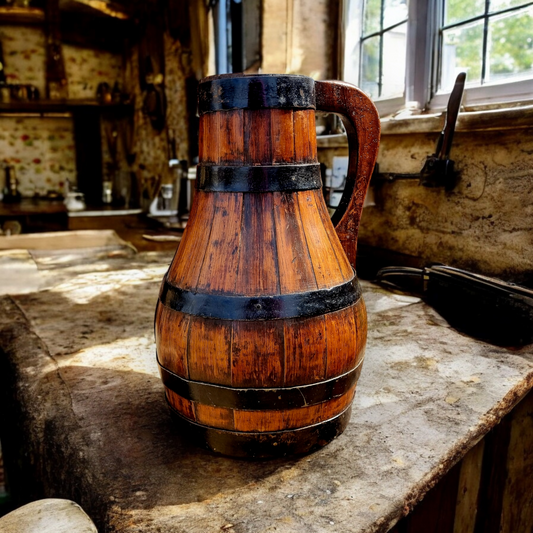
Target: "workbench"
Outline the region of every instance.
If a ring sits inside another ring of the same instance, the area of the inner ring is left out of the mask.
[[[369,282],[362,282],[369,327],[366,357],[356,394],[351,420],[345,432],[326,447],[308,456],[261,461],[238,460],[214,454],[193,445],[170,419],[156,362],[152,322],[160,283],[172,256],[153,253],[99,261],[89,265],[57,266],[40,291],[0,298],[0,372],[3,396],[1,436],[14,499],[21,503],[44,496],[68,498],[80,504],[102,532],[139,533],[281,532],[285,533],[352,532],[416,532],[531,531],[533,520],[533,400],[529,392],[533,384],[533,346],[510,349],[489,345],[454,331],[439,314],[416,297],[391,293]]]

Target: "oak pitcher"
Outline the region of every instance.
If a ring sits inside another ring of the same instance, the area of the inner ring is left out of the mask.
[[[186,429],[186,433],[217,453],[248,457],[266,457],[309,452],[330,442],[346,428],[363,359],[366,340],[366,311],[354,268],[358,230],[363,204],[379,146],[380,125],[377,111],[368,97],[353,85],[336,81],[316,81],[303,75],[219,75],[201,80],[198,92],[200,123],[196,193],[188,223],[178,249],[162,283],[156,311],[155,326],[158,361],[170,411]],[[315,109],[340,115],[348,133],[350,156],[345,192],[334,216],[330,218],[323,196],[315,126]]]

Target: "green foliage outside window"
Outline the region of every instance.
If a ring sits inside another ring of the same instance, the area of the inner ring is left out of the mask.
[[[533,74],[533,5],[520,10],[490,17],[488,24],[488,33],[485,82],[497,81],[502,78]],[[443,38],[444,46],[454,46],[456,68],[467,70],[469,82],[480,82],[483,60],[482,51],[484,21],[480,20],[457,27],[444,32]],[[447,0],[446,5],[445,24],[453,24],[480,15],[485,13],[485,0]],[[491,3],[491,12],[528,3],[520,0],[496,0]]]

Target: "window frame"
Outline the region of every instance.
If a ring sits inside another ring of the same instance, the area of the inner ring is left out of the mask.
[[[381,116],[391,115],[407,108],[413,115],[424,111],[437,112],[445,109],[451,90],[438,91],[441,40],[440,29],[443,24],[444,0],[409,0],[408,9],[405,88],[404,96],[391,99],[376,99],[374,102]],[[533,101],[533,78],[523,80],[488,83],[480,86],[464,88],[463,106],[479,109],[495,107],[504,107],[517,104],[530,105]],[[349,28],[350,9],[357,3],[362,6],[365,0],[344,0],[343,12],[345,33]],[[353,78],[353,70],[351,76],[347,74],[346,63],[349,49],[345,46],[340,55],[344,58],[342,73],[342,77],[358,84]],[[360,72],[360,58],[358,54],[354,71]],[[360,21],[357,42],[361,41],[361,23]]]

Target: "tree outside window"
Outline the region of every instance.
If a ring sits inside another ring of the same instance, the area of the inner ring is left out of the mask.
[[[517,83],[533,79],[533,1],[515,0],[411,0],[349,0],[345,58],[345,79],[358,85],[379,103],[395,99],[398,107],[405,105],[405,101],[413,98],[413,93],[424,94],[423,106],[435,95],[450,92],[458,72],[467,71],[467,88],[502,86],[501,90],[490,92],[492,98],[502,97],[516,89]],[[415,62],[427,62],[427,68],[421,70]],[[521,95],[529,91],[520,85]],[[474,92],[480,99],[478,89]],[[418,86],[419,90],[413,90],[413,86]]]

